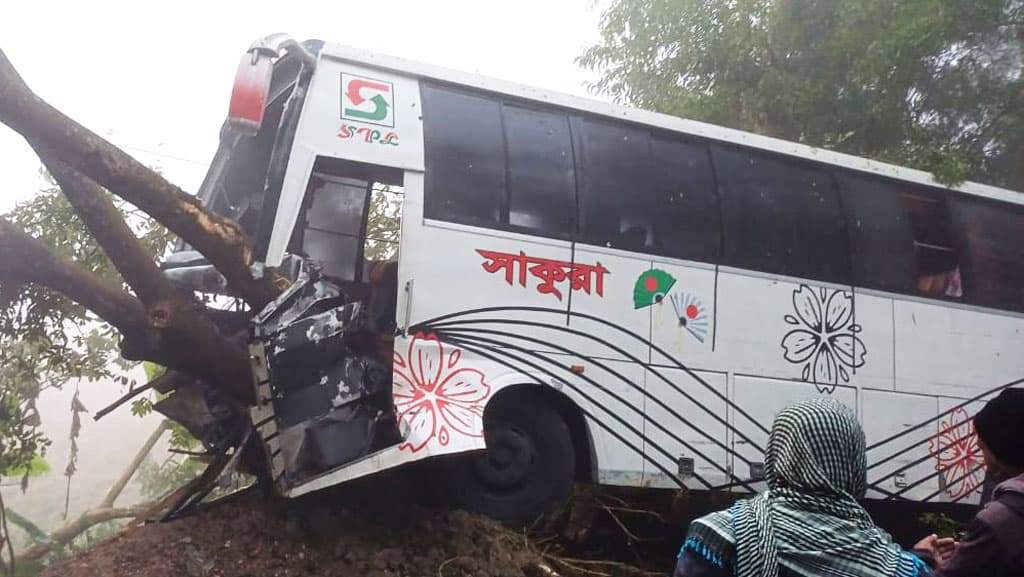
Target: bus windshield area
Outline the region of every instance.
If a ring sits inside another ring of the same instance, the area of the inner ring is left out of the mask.
[[[275,65],[262,124],[255,136],[241,136],[227,129],[227,125],[222,129],[220,145],[197,195],[211,211],[237,221],[256,242],[257,253],[265,243],[262,238],[269,235],[272,219],[265,216],[264,205],[277,202],[273,197],[280,193],[280,185],[274,190],[273,182],[278,171],[282,172],[290,147],[290,138],[284,138],[293,129],[298,116],[297,110],[290,114],[288,103],[300,83],[301,62],[286,56],[281,58]]]

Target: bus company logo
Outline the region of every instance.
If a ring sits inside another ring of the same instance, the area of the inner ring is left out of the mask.
[[[531,276],[539,281],[536,287],[537,292],[544,294],[551,294],[561,301],[564,295],[557,285],[568,281],[570,291],[581,291],[589,295],[592,291],[603,298],[604,275],[611,273],[599,262],[592,265],[526,256],[522,250],[517,254],[497,252],[477,249],[477,253],[486,259],[482,264],[482,268],[489,273],[504,271],[504,279],[510,286],[518,282],[519,286],[527,287],[527,277]]]
[[[394,88],[392,83],[346,73],[341,73],[341,119],[346,120],[394,128]]]
[[[356,140],[370,144],[374,143],[384,145],[399,146],[399,135],[393,131],[384,131],[369,127],[346,124],[342,123],[337,135],[339,139],[348,140]]]

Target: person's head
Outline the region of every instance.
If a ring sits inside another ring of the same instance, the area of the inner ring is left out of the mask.
[[[974,417],[974,425],[987,466],[1015,474],[1024,473],[1024,389],[1004,389],[997,397],[988,402]]]
[[[849,495],[859,499],[867,492],[865,434],[853,411],[841,403],[829,398],[819,398],[794,404],[781,411],[774,420],[767,448],[765,467],[766,479],[771,490],[783,487],[824,495]]]

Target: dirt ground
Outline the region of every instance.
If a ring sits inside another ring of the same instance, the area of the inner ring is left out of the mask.
[[[522,536],[507,530],[489,520],[462,512],[434,512],[413,508],[403,514],[374,517],[358,513],[325,510],[300,517],[279,512],[253,499],[241,502],[221,505],[177,521],[150,524],[127,532],[61,564],[48,568],[42,575],[46,577],[90,576],[103,577],[126,575],[142,577],[292,577],[320,575],[391,577],[451,577],[469,574],[480,577],[523,577],[525,568],[540,558]]]
[[[255,489],[174,521],[149,523],[129,530],[74,557],[44,569],[42,577],[107,577],[120,576],[155,577],[299,577],[315,575],[385,577],[629,577],[653,575],[635,567],[641,565],[671,568],[671,555],[651,555],[619,548],[627,563],[607,561],[616,557],[612,550],[628,542],[614,523],[594,523],[592,514],[573,522],[586,537],[576,541],[565,539],[558,530],[514,532],[487,518],[460,511],[437,509],[416,488],[416,471],[405,471],[294,500],[271,500]]]
[[[118,576],[159,577],[299,577],[315,575],[385,577],[649,577],[670,574],[689,519],[725,505],[725,501],[673,497],[671,493],[612,494],[578,488],[572,503],[555,527],[535,529],[528,534],[509,530],[488,519],[467,513],[430,508],[408,489],[416,484],[407,476],[383,477],[333,493],[326,492],[287,502],[269,500],[256,490],[175,521],[149,524],[128,531],[77,556],[44,570],[42,577],[109,577]],[[875,512],[877,521],[900,541],[926,534],[913,511],[890,507]]]

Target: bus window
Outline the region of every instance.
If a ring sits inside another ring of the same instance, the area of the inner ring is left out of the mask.
[[[655,243],[652,218],[657,211],[652,210],[650,199],[655,193],[651,182],[654,175],[650,154],[649,135],[646,131],[628,126],[585,119],[580,122],[581,158],[580,166],[582,185],[580,204],[581,220],[580,239],[587,243],[605,247],[641,252],[651,252]]]
[[[965,271],[966,298],[973,304],[1016,311],[1024,311],[1024,213],[1019,206],[994,202],[976,198],[962,197],[953,200],[953,207],[964,230],[969,269]]]
[[[582,184],[580,240],[589,244],[708,262],[716,262],[720,244],[718,211],[708,155],[705,148],[677,139],[651,136],[647,130],[587,119],[579,122],[582,153],[581,168]]]
[[[367,212],[372,183],[362,180],[341,177],[326,173],[313,171],[306,193],[305,225],[295,231],[301,238],[301,251],[307,256],[320,264],[324,275],[344,281],[361,281],[362,234]]]
[[[495,100],[436,87],[424,83],[422,89],[425,159],[425,217],[429,218],[472,225],[493,226],[500,223],[505,194],[505,147],[502,133],[501,104]]]
[[[275,65],[263,120],[256,136],[241,136],[222,129],[220,145],[209,170],[200,188],[198,195],[212,212],[235,219],[256,242],[257,247],[262,247],[269,237],[270,227],[266,215],[262,215],[268,169],[281,126],[286,104],[295,87],[301,66],[299,61],[293,58],[283,57]],[[291,121],[297,122],[297,114]]]
[[[953,241],[949,217],[944,195],[934,191],[903,186],[901,195],[913,234],[914,249],[916,265],[916,287],[918,293],[926,296],[958,298],[962,296],[962,287],[959,255]]]
[[[898,187],[891,182],[886,182],[846,171],[836,175],[840,187],[850,233],[853,275],[853,283],[866,288],[907,293],[916,292],[914,238]]]
[[[721,198],[724,242],[724,263],[736,267],[843,284],[850,283],[849,250],[838,196],[829,173],[807,164],[781,160],[758,152],[712,145],[712,150]]]
[[[571,232],[575,219],[575,177],[574,160],[568,118],[564,115],[537,111],[508,105],[502,107],[507,149],[508,226],[518,229],[524,228],[546,236],[565,237]]]
[[[651,139],[651,151],[654,164],[656,188],[650,199],[649,208],[654,216],[653,220],[656,243],[656,253],[667,256],[713,263],[719,261],[721,240],[719,205],[709,155],[706,147],[674,138],[664,138],[656,136]]]

